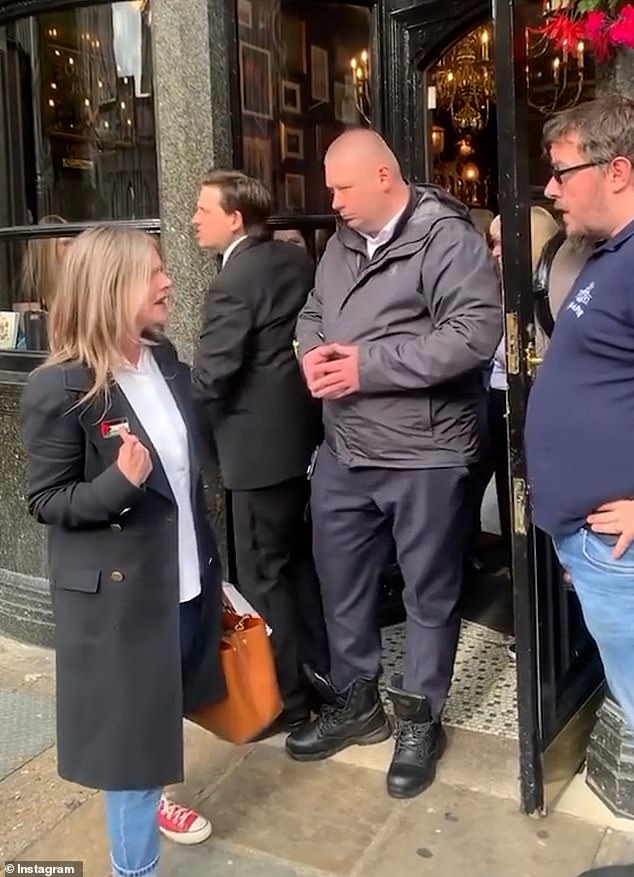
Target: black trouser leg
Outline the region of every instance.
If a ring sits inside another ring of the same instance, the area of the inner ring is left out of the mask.
[[[406,656],[403,671],[403,689],[424,696],[429,700],[434,718],[441,714],[451,681],[460,625],[458,605],[461,590],[463,557],[469,523],[469,511],[467,485],[469,476],[466,468],[412,470],[387,476],[379,494],[383,507],[391,514],[398,561],[404,580],[403,598],[407,614]]]
[[[305,479],[300,480],[297,501],[298,513],[291,546],[291,560],[288,575],[290,586],[289,590],[295,602],[296,615],[299,627],[299,656],[300,666],[305,663],[321,674],[327,674],[329,670],[329,654],[320,587],[313,556],[310,510],[310,485]]]
[[[305,510],[308,498],[308,486],[305,478],[297,478],[271,487],[249,491],[233,491],[232,502],[239,589],[271,626],[278,679],[285,708],[290,710],[305,700],[301,663],[306,659],[322,670],[327,666],[325,637],[318,584],[309,556],[310,545],[306,530]]]
[[[380,575],[388,559],[392,545],[389,522],[371,497],[373,470],[348,469],[339,462],[325,445],[320,449],[312,481],[311,500],[315,562],[320,582],[330,650],[331,674],[333,685],[341,692],[357,679],[374,679],[379,675],[381,660],[381,646],[378,622],[378,603],[380,591]]]

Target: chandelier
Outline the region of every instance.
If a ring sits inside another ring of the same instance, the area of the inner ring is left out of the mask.
[[[586,79],[586,47],[583,39],[564,39],[559,50],[554,48],[548,35],[540,29],[526,29],[526,54],[527,58],[526,73],[528,101],[529,106],[543,114],[548,115],[575,105],[582,97]]]
[[[495,87],[494,66],[490,57],[490,45],[491,37],[488,28],[470,33],[445,54],[435,69],[433,78],[438,105],[448,110],[451,116],[453,127],[460,131],[470,131],[482,129],[488,122],[491,101],[494,97]]]

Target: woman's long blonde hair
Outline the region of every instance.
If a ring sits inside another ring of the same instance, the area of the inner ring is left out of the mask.
[[[22,264],[21,277],[21,292],[20,297],[23,302],[37,302],[46,309],[50,309],[61,266],[58,238],[50,238],[32,240],[28,242]],[[63,217],[54,215],[44,217],[39,221],[38,225],[61,225],[67,223]]]
[[[532,270],[535,271],[545,244],[559,231],[560,226],[550,212],[540,205],[532,205],[530,209],[531,251],[531,258]],[[495,240],[501,240],[501,218],[498,214],[492,221],[489,232],[490,236]]]
[[[76,362],[86,366],[93,372],[94,382],[83,398],[87,400],[102,392],[107,396],[114,373],[125,363],[125,350],[138,341],[137,316],[151,279],[151,251],[157,244],[141,230],[102,226],[92,228],[79,235],[68,248],[59,277],[48,323],[50,353],[46,365]]]

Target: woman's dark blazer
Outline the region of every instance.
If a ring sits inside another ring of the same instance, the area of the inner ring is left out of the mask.
[[[151,349],[188,427],[193,507],[201,567],[202,597],[202,632],[185,667],[180,656],[177,506],[157,453],[122,391],[114,384],[106,402],[103,395],[77,405],[92,383],[92,373],[82,364],[46,366],[31,374],[23,399],[23,432],[29,463],[28,504],[33,517],[49,526],[49,575],[56,629],[58,764],[60,776],[96,789],[147,789],[181,781],[183,774],[182,714],[219,698],[225,693],[219,654],[222,573],[216,544],[207,518],[190,393],[190,372],[169,342],[162,341]],[[102,424],[125,417],[131,430],[150,451],[154,470],[141,490],[132,485],[116,467],[120,439],[103,437]]]

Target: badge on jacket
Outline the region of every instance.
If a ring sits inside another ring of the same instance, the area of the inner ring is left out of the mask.
[[[119,436],[122,430],[127,430],[129,433],[129,421],[125,418],[118,418],[110,421],[103,421],[100,425],[100,431],[102,438],[107,439],[115,438]]]

